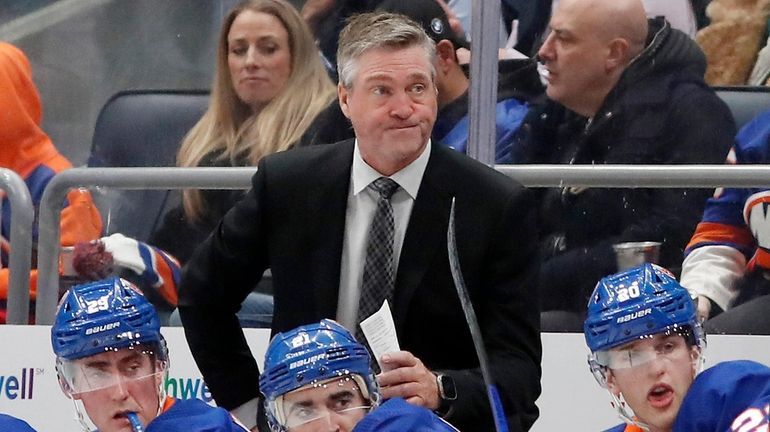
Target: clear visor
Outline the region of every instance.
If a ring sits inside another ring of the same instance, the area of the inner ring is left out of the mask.
[[[353,425],[370,411],[371,406],[363,396],[357,376],[346,375],[342,377],[315,383],[289,393],[275,401],[282,413],[283,425],[290,431],[306,432],[330,430],[334,416],[340,416],[346,418]]]
[[[316,410],[314,411],[288,417],[286,426],[288,431],[293,432],[306,432],[325,431],[330,430],[332,426],[332,422],[331,418],[332,412],[328,410]],[[365,416],[370,411],[370,406],[360,406],[343,409],[338,411],[334,411],[335,415],[348,418],[348,424],[354,424]]]
[[[625,344],[619,347],[603,351],[597,351],[594,355],[595,361],[601,366],[611,369],[628,369],[643,365],[657,359],[676,360],[691,358],[693,351],[691,347],[694,343],[691,329],[684,327],[677,327],[655,335],[644,336],[636,341]],[[644,339],[649,339],[652,343],[643,343]]]
[[[101,390],[119,385],[131,385],[141,381],[157,379],[165,373],[168,363],[165,351],[150,345],[138,345],[133,347],[129,347],[113,350],[83,358],[74,360],[59,359],[57,367],[61,378],[66,384],[70,393],[74,395]]]

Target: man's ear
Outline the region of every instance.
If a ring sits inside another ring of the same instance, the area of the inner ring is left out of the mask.
[[[342,83],[338,83],[338,98],[340,107],[342,111],[346,118],[350,119],[349,108],[348,102],[349,90],[344,87]]]
[[[617,384],[616,378],[615,378],[614,374],[611,369],[607,369],[605,373],[607,389],[611,392],[617,396],[619,396],[621,392]]]
[[[629,50],[629,42],[622,38],[615,38],[608,44],[608,55],[605,61],[606,69],[608,72],[616,69],[625,67],[631,60],[628,56]]]
[[[690,349],[690,353],[692,368],[692,373],[693,379],[697,375],[699,367],[701,363],[700,358],[702,354],[701,350],[696,346],[692,346]]]
[[[454,46],[450,41],[445,39],[440,41],[436,44],[436,48],[438,68],[443,72],[446,73],[449,68],[454,66],[458,64],[457,54],[456,54]]]

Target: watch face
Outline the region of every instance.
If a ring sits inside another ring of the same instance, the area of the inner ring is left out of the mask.
[[[439,385],[439,390],[443,399],[448,400],[454,400],[457,398],[457,394],[455,385],[454,381],[452,377],[447,375],[441,375],[438,377]]]

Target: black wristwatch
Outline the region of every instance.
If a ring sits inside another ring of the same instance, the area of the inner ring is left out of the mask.
[[[439,408],[435,411],[438,415],[444,417],[450,412],[451,406],[451,402],[457,399],[457,392],[454,380],[451,376],[440,373],[436,375],[438,389],[440,400]]]

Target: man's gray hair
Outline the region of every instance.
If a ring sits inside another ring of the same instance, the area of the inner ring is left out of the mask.
[[[357,71],[357,60],[369,50],[383,48],[401,49],[419,46],[423,48],[430,65],[432,80],[436,75],[434,63],[436,56],[435,42],[429,37],[418,23],[403,15],[384,12],[374,12],[355,15],[348,20],[339,37],[337,55],[337,66],[339,77],[339,81],[345,88],[350,89]]]

